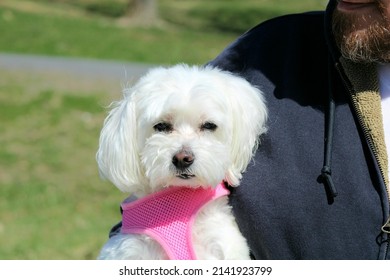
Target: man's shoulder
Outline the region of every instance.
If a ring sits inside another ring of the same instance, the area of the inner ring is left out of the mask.
[[[245,33],[239,37],[238,41],[253,38],[259,39],[264,38],[264,40],[272,38],[279,38],[282,40],[290,39],[294,40],[294,37],[305,36],[306,35],[323,36],[324,20],[325,12],[318,12],[310,12],[295,14],[290,14],[277,17],[268,20],[263,22],[252,28]]]
[[[262,65],[273,65],[273,67],[291,60],[295,61],[317,56],[325,51],[326,47],[324,32],[324,12],[306,12],[308,13],[292,14],[286,15],[274,18],[261,23],[240,36],[214,59],[211,64],[233,72],[239,72],[253,64]]]

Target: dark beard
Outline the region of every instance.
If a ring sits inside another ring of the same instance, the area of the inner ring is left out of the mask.
[[[376,20],[366,28],[358,30],[357,25],[371,19],[364,15],[360,15],[358,16],[345,14],[335,9],[333,16],[332,23],[332,28],[336,43],[344,57],[356,62],[361,62],[365,63],[374,62],[382,62],[386,63],[390,62],[390,38],[389,23],[384,13],[380,21]]]

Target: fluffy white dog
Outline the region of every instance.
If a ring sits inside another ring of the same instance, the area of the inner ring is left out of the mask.
[[[122,191],[130,194],[132,199],[140,201],[155,194],[171,188],[204,189],[213,189],[222,182],[232,186],[237,186],[258,144],[259,136],[266,131],[265,125],[267,112],[261,91],[242,78],[216,68],[181,65],[168,68],[161,67],[153,69],[138,81],[133,87],[125,89],[123,99],[115,103],[104,123],[100,138],[97,160],[101,175],[110,181]],[[208,202],[199,209],[191,226],[191,245],[197,259],[249,259],[249,249],[237,226],[229,205],[227,196],[225,195]],[[99,259],[168,259],[172,257],[163,245],[155,238],[157,234],[126,233],[122,231],[108,240],[100,254]],[[158,215],[160,210],[152,210]],[[186,209],[180,205],[178,209]],[[186,203],[191,204],[190,198]],[[151,218],[141,218],[147,220]]]

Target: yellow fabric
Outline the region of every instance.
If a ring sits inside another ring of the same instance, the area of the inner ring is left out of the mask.
[[[359,67],[353,62],[344,59],[340,59],[346,74],[351,82],[352,100],[354,101],[355,109],[361,118],[362,125],[366,128],[367,135],[371,141],[381,169],[383,177],[387,186],[389,186],[388,169],[388,158],[384,135],[381,105],[381,98],[379,90],[379,86],[378,77],[375,64],[359,64]]]

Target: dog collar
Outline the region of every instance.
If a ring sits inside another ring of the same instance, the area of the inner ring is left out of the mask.
[[[132,202],[123,202],[121,206],[123,211],[122,218],[122,226],[121,233],[127,233],[145,234],[156,240],[164,249],[170,259],[183,260],[187,260],[196,259],[192,239],[192,226],[195,218],[200,209],[208,203],[220,197],[228,195],[229,191],[223,182],[212,188],[211,187],[205,188],[201,187],[197,188],[185,187],[170,187]]]

